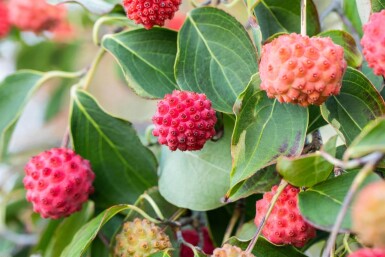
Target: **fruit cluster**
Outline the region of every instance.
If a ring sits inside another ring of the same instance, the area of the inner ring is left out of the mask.
[[[202,149],[207,140],[211,139],[216,134],[214,127],[217,120],[215,111],[211,106],[211,101],[207,99],[205,94],[201,94],[192,92],[174,90],[172,94],[168,94],[157,104],[157,111],[152,120],[155,126],[153,131],[153,135],[158,137],[158,142],[169,147],[170,150],[174,151],[178,149],[182,151],[190,151]]]
[[[270,241],[275,244],[290,244],[299,247],[303,247],[308,241],[316,236],[316,229],[306,222],[299,211],[297,198],[300,190],[290,185],[288,185],[279,196],[277,201],[274,206],[270,215],[267,220],[261,233]],[[264,194],[263,199],[256,201],[256,212],[255,223],[258,227],[266,214],[273,197],[276,194],[278,186],[274,186],[271,191]]]
[[[27,191],[27,200],[32,202],[34,211],[41,214],[42,218],[49,218],[56,219],[68,216],[82,208],[82,204],[87,201],[89,196],[94,190],[92,185],[95,175],[91,169],[89,161],[85,160],[70,149],[62,148],[56,148],[46,151],[32,158],[25,167],[25,175],[23,182]]]

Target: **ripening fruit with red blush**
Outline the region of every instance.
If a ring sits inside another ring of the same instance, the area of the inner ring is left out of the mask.
[[[221,248],[216,248],[213,253],[212,257],[256,257],[251,253],[249,253],[244,251],[240,248],[239,247],[228,244],[224,244]]]
[[[385,257],[385,249],[376,249],[364,248],[348,255],[348,257]]]
[[[88,200],[89,196],[94,190],[92,185],[95,175],[91,169],[89,161],[84,159],[73,151],[65,148],[53,148],[31,158],[25,167],[25,176],[23,180],[24,185],[27,192],[26,196],[27,200],[33,204],[33,210],[38,213],[44,218],[56,219],[69,216],[73,213],[81,210],[83,204]]]
[[[147,29],[151,29],[154,25],[163,26],[166,20],[171,20],[174,16],[175,12],[177,12],[181,3],[181,0],[123,0],[123,5],[125,9],[128,18],[132,20],[137,24],[141,24]]]
[[[375,74],[385,76],[385,29],[384,25],[385,21],[385,10],[381,10],[383,11],[377,13],[373,13],[370,17],[369,21],[363,27],[363,36],[361,40],[361,43],[363,47],[363,54],[368,63],[368,66],[372,68]]]
[[[300,190],[290,185],[288,185],[282,192],[274,206],[270,215],[266,222],[261,234],[271,242],[278,245],[285,244],[290,244],[296,247],[303,247],[308,241],[316,236],[316,229],[313,227],[304,220],[298,208],[298,194]],[[271,191],[264,194],[263,199],[256,201],[256,210],[255,225],[258,227],[267,212],[270,203],[277,190],[278,186],[274,186]]]
[[[357,234],[360,241],[367,245],[376,247],[385,248],[385,181],[380,181],[378,182],[372,183],[366,186],[358,195],[352,206],[352,223],[353,225],[352,230]]]
[[[153,135],[157,137],[160,144],[167,145],[171,151],[179,150],[184,151],[189,150],[187,151],[201,150],[206,142],[216,134],[214,127],[217,121],[215,110],[211,106],[211,101],[207,99],[206,95],[193,92],[174,90],[171,94],[167,94],[164,99],[158,102],[156,114],[152,118],[155,128],[153,131]]]
[[[0,38],[7,36],[10,30],[11,25],[10,24],[9,17],[9,13],[7,5],[4,2],[0,1]]]
[[[44,31],[53,29],[65,18],[67,13],[64,5],[50,5],[44,0],[9,0],[9,12],[10,22],[19,29],[23,31],[31,31],[36,33],[40,33]]]
[[[280,36],[269,43],[263,46],[262,50],[260,66],[261,89],[267,92],[268,97],[275,98],[280,102],[297,104],[305,107],[312,104],[317,105],[323,104],[330,95],[339,95],[343,76],[347,66],[344,56],[344,51],[342,47],[333,43],[330,38],[324,38],[303,36],[298,34],[292,33],[292,34]]]

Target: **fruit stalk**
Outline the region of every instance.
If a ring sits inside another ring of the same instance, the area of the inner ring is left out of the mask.
[[[353,197],[360,186],[364,181],[368,175],[372,172],[378,162],[383,158],[383,154],[379,152],[376,152],[374,157],[368,162],[365,165],[360,171],[355,178],[345,198],[340,211],[338,215],[330,236],[324,251],[322,257],[328,257],[333,248],[340,228],[347,211],[348,207],[351,202]]]
[[[266,213],[258,227],[256,232],[249,244],[245,252],[250,253],[253,249],[263,229],[265,224],[271,213],[274,207],[274,206],[278,199],[280,195],[285,188],[288,184],[289,183],[282,179],[280,184],[275,195],[273,197],[269,205],[269,207]]]
[[[306,20],[306,12],[307,0],[301,0],[301,34],[302,36],[306,36],[307,27]]]

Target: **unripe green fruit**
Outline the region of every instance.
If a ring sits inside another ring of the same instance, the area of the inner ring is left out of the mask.
[[[122,230],[116,237],[116,243],[114,251],[114,257],[145,257],[157,252],[171,247],[170,238],[163,232],[161,228],[152,223],[145,219],[142,220],[137,218],[132,222],[126,222],[123,226]]]

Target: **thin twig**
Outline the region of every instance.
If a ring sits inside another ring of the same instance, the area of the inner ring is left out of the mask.
[[[264,226],[270,215],[276,202],[277,202],[278,198],[282,192],[288,184],[285,180],[282,179],[280,184],[278,188],[269,205],[267,212],[261,221],[257,229],[257,230],[249,244],[245,252],[250,253],[253,249],[262,231]]]
[[[360,171],[354,179],[352,185],[351,185],[341,207],[341,209],[338,215],[325,249],[324,253],[323,253],[322,257],[328,257],[330,253],[334,247],[336,239],[349,205],[351,202],[353,197],[360,186],[366,178],[374,169],[377,163],[383,158],[383,154],[379,152],[376,152],[371,155],[373,156],[365,165]]]
[[[70,131],[69,127],[67,127],[64,135],[62,140],[61,147],[64,148],[68,148],[69,143],[70,139]]]
[[[378,158],[378,152],[375,152],[360,158],[351,160],[349,161],[343,161],[336,158],[328,153],[321,150],[320,152],[319,150],[320,155],[326,160],[332,164],[343,169],[351,169],[359,167]]]
[[[307,0],[301,0],[301,34],[302,36],[306,36],[307,32],[306,16]]]
[[[222,244],[224,244],[231,236],[233,230],[241,214],[241,209],[240,209],[238,204],[236,204],[233,214],[230,220],[226,230],[225,234],[223,238]]]

